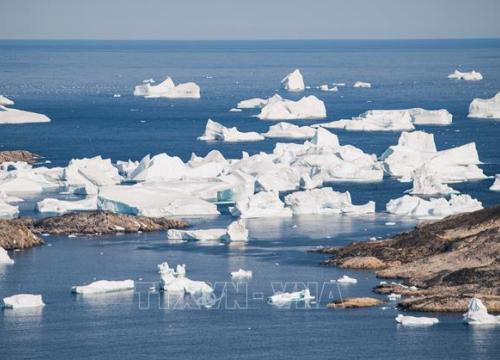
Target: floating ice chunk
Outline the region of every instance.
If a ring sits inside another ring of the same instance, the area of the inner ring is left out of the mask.
[[[92,158],[76,159],[71,160],[68,165],[64,170],[63,175],[63,179],[65,180],[67,190],[77,194],[88,195],[96,195],[100,187],[118,184],[121,182],[121,177],[118,172],[117,168],[114,167],[110,159],[103,159],[100,155]]]
[[[357,117],[350,119],[344,119],[316,125],[319,126],[329,128],[337,128],[349,131],[394,131],[413,130],[414,128],[412,123],[410,114],[406,112],[399,112],[379,110],[373,110],[364,113]]]
[[[283,203],[279,198],[277,194],[273,192],[260,192],[250,196],[245,200],[238,201],[232,209],[231,207],[231,214],[234,216],[238,216],[242,218],[278,217],[288,217],[292,216],[292,212],[289,208],[285,208]]]
[[[134,92],[134,96],[143,96],[147,98],[185,98],[200,99],[200,87],[196,83],[192,82],[184,83],[176,85],[173,80],[169,76],[165,80],[157,85],[153,85],[149,82],[136,86]]]
[[[90,211],[97,210],[97,196],[92,196],[81,200],[69,201],[52,198],[47,198],[41,201],[36,204],[36,210],[41,213],[58,214],[64,214],[69,212],[78,211]]]
[[[474,98],[469,107],[469,112],[468,117],[473,118],[483,118],[500,119],[500,91],[495,96],[489,99]]]
[[[8,253],[4,248],[0,246],[0,265],[10,264],[14,264],[14,260],[9,257]]]
[[[247,241],[248,239],[249,232],[245,225],[245,222],[242,220],[237,220],[239,221],[234,221],[228,226],[227,231],[227,236],[230,241]]]
[[[317,128],[314,135],[311,140],[311,144],[318,146],[333,147],[340,147],[340,144],[337,135],[334,134],[327,130],[321,128]]]
[[[268,132],[261,134],[268,138],[278,138],[301,139],[306,139],[311,138],[315,135],[316,131],[314,128],[307,126],[299,126],[285,122],[281,122],[277,124],[270,126]]]
[[[290,293],[287,292],[274,294],[268,298],[268,302],[274,305],[280,306],[287,305],[294,303],[303,302],[307,304],[316,297],[311,296],[309,289],[299,291]]]
[[[371,88],[371,83],[360,81],[356,81],[353,86],[355,88]]]
[[[119,281],[115,281],[101,280],[93,282],[87,285],[75,286],[72,287],[72,292],[78,294],[95,294],[115,292],[133,290],[134,288],[134,281],[129,279],[127,280]]]
[[[41,193],[45,191],[56,190],[60,188],[61,184],[60,180],[62,176],[62,168],[55,168],[49,169],[45,167],[33,168],[29,165],[23,162],[18,162],[14,163],[3,163],[0,167],[0,191],[8,196],[13,195]]]
[[[194,281],[186,277],[186,269],[185,265],[177,265],[176,270],[170,268],[167,262],[158,265],[159,273],[161,277],[161,289],[167,292],[183,294],[195,294],[212,293],[214,288],[202,281]]]
[[[333,82],[332,85],[338,87],[343,87],[347,85],[345,83]]]
[[[409,192],[410,194],[415,195],[446,195],[459,192],[446,185],[442,183],[441,179],[431,173],[429,174],[426,167],[422,167],[414,171],[413,175],[413,188]]]
[[[419,108],[412,108],[399,111],[404,111],[409,113],[411,120],[414,125],[448,125],[452,123],[452,114],[445,109],[434,110],[430,110]],[[398,111],[397,109],[392,111]]]
[[[330,188],[322,188],[295,192],[286,196],[285,199],[285,204],[292,209],[294,215],[305,214],[329,214],[352,213],[375,213],[375,203],[371,202],[361,206],[354,206],[351,201],[351,197],[349,192],[342,193],[334,191]]]
[[[16,218],[19,214],[19,209],[17,206],[11,205],[3,200],[1,198],[0,200],[0,219],[11,219]]]
[[[473,81],[478,81],[483,79],[483,78],[482,74],[473,70],[469,72],[460,72],[459,70],[455,70],[453,73],[448,75],[449,80],[450,79],[460,80]]]
[[[126,178],[128,178],[132,172],[136,169],[139,164],[139,162],[130,160],[126,161],[119,161],[121,160],[117,161],[115,166],[118,170],[119,174],[125,177]]]
[[[389,301],[396,301],[400,299],[401,299],[401,294],[391,293],[387,296],[387,297]]]
[[[235,280],[238,280],[251,279],[253,274],[252,275],[252,271],[248,270],[244,270],[240,268],[238,271],[235,271],[231,272],[231,278]]]
[[[278,99],[265,105],[261,110],[260,114],[256,116],[262,120],[282,120],[305,119],[317,119],[326,117],[326,109],[324,103],[316,97],[311,95],[312,96],[306,96],[297,101],[295,101],[284,99]]]
[[[253,98],[245,100],[240,101],[237,105],[237,109],[241,109],[262,108],[267,105],[282,101],[283,101],[283,98],[278,94],[276,94],[266,99],[260,98]]]
[[[116,98],[120,98],[121,96],[121,94],[114,94],[113,97]]]
[[[149,79],[147,79],[143,80],[144,85],[145,84],[150,83],[150,84],[155,83],[155,80],[151,78]]]
[[[0,95],[0,105],[5,106],[7,106],[14,105],[14,101],[13,101],[2,95]]]
[[[299,184],[300,189],[304,190],[308,190],[321,187],[323,186],[323,180],[321,176],[322,175],[316,176],[312,176],[312,177],[308,174],[306,173],[302,175],[300,179]]]
[[[202,136],[198,137],[199,140],[208,141],[238,142],[244,142],[259,141],[264,140],[264,136],[263,136],[256,132],[240,132],[236,127],[228,128],[210,119],[208,119],[206,126],[205,132]]]
[[[45,115],[41,114],[32,112],[8,108],[0,104],[0,124],[13,124],[36,123],[46,123],[52,120]]]
[[[242,110],[243,109],[236,108],[232,108],[228,111],[231,112],[241,112]]]
[[[489,189],[492,191],[500,191],[500,174],[496,174],[494,183],[491,185]]]
[[[500,316],[496,316],[489,314],[485,305],[479,299],[474,297],[470,300],[467,313],[463,314],[463,321],[471,325],[487,325],[500,324]]]
[[[395,318],[396,322],[397,322],[404,326],[428,326],[433,325],[439,323],[439,320],[436,318],[427,317],[423,317],[405,316],[401,314],[400,314]]]
[[[336,280],[338,283],[345,284],[356,284],[358,282],[357,279],[349,277],[350,276],[344,275],[342,277]]]
[[[303,91],[305,88],[304,80],[302,75],[299,69],[296,69],[281,80],[281,87],[285,90],[295,92],[299,91]]]
[[[171,229],[167,231],[167,240],[172,240],[204,241],[244,241],[248,240],[248,231],[245,227],[244,223],[240,220],[232,223],[225,229],[213,229],[191,230],[183,230]]]
[[[255,180],[255,191],[268,191],[281,192],[295,190],[299,189],[300,183],[300,175],[292,168],[286,168],[276,171],[270,170],[270,171],[257,176]]]
[[[19,294],[3,298],[4,308],[16,309],[27,308],[42,307],[45,305],[42,299],[42,295],[26,294]]]
[[[329,84],[322,84],[324,85],[320,85],[319,88],[321,91],[328,92],[337,92],[338,90],[339,89],[335,86],[330,88],[328,85]]]

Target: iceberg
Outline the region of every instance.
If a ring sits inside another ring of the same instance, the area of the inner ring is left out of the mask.
[[[339,89],[335,86],[330,88],[328,85],[329,84],[322,84],[324,85],[320,85],[319,88],[321,91],[328,92],[337,92],[338,90]]]
[[[449,80],[450,79],[459,80],[474,81],[478,81],[483,79],[483,78],[482,74],[473,70],[469,72],[460,72],[459,70],[455,70],[454,72],[448,75]]]
[[[3,298],[4,308],[14,309],[31,308],[37,307],[41,307],[45,306],[41,295],[27,294],[18,294],[12,296]]]
[[[37,123],[46,123],[51,121],[51,119],[45,115],[33,112],[26,111],[8,108],[0,104],[0,124],[14,124]]]
[[[387,297],[389,301],[396,301],[400,299],[401,299],[401,294],[391,293],[387,296]]]
[[[264,192],[264,191],[252,195],[244,200],[237,201],[234,207],[230,209],[232,215],[242,218],[278,217],[291,217],[292,213],[291,209],[285,207],[283,202],[279,198],[277,194],[273,192]]]
[[[268,302],[272,304],[277,306],[281,306],[288,305],[292,303],[304,302],[306,304],[315,299],[315,297],[311,295],[309,289],[299,291],[290,293],[287,292],[274,294],[268,298]]]
[[[463,319],[467,324],[474,325],[487,325],[500,324],[500,316],[497,316],[489,314],[486,307],[479,298],[473,297],[470,301],[468,307],[468,311],[463,315]]]
[[[5,201],[0,198],[0,219],[11,219],[16,218],[19,214],[19,209],[17,206],[11,205]]]
[[[228,128],[210,119],[208,119],[206,126],[205,132],[202,136],[198,137],[198,140],[209,141],[236,142],[243,142],[260,141],[265,139],[263,136],[256,132],[240,132],[236,127]]]
[[[11,163],[4,163],[0,165],[0,192],[7,195],[34,194],[41,193],[45,191],[49,191],[58,190],[61,186],[61,181],[63,170],[62,168],[53,168],[49,169],[45,167],[40,167],[34,168],[30,165],[24,162]]]
[[[0,265],[10,264],[14,264],[14,260],[9,257],[8,253],[4,248],[0,246]]]
[[[436,318],[427,317],[423,317],[405,316],[401,314],[400,314],[395,318],[396,322],[397,322],[404,326],[428,326],[433,325],[439,323],[439,320]]]
[[[316,130],[312,127],[306,126],[299,126],[285,122],[281,122],[277,124],[270,126],[268,132],[261,134],[267,138],[277,138],[300,139],[307,139],[312,138],[316,134]]]
[[[231,278],[235,280],[240,280],[251,279],[253,274],[252,275],[252,271],[248,270],[244,270],[240,268],[238,271],[235,271],[231,272]]]
[[[319,189],[315,189],[295,192],[286,196],[285,199],[285,204],[290,207],[294,215],[307,214],[336,214],[345,213],[358,214],[375,213],[375,203],[372,201],[364,205],[357,206],[352,204],[350,193],[348,192],[343,193],[337,192],[330,188],[323,188]]]
[[[469,111],[468,118],[473,118],[500,119],[500,91],[495,96],[489,99],[474,98],[469,107]]]
[[[67,190],[76,194],[89,195],[97,195],[99,187],[114,185],[120,183],[122,179],[118,172],[117,168],[113,166],[110,159],[103,159],[100,155],[92,158],[75,159],[71,160],[66,168],[64,168],[63,177]]]
[[[167,240],[172,240],[204,241],[244,241],[248,240],[248,232],[243,221],[241,220],[232,222],[226,229],[214,229],[192,230],[183,230],[171,229],[167,231]]]
[[[500,191],[500,174],[496,174],[494,183],[491,185],[489,189],[492,191]]]
[[[360,81],[356,81],[353,86],[355,88],[371,88],[371,83]]]
[[[326,117],[326,109],[323,101],[312,95],[310,96],[306,96],[297,101],[295,101],[284,99],[277,99],[276,101],[270,102],[263,107],[257,117],[262,120],[283,120],[306,119],[317,119]]]
[[[200,88],[197,84],[193,82],[183,83],[176,85],[173,80],[168,76],[165,80],[157,85],[153,85],[149,82],[136,86],[134,92],[134,96],[143,96],[146,98],[170,98],[174,99],[179,98],[183,98],[200,99]]]
[[[161,277],[161,289],[167,292],[172,293],[187,294],[196,295],[194,294],[212,293],[213,289],[210,285],[202,281],[194,281],[186,277],[186,269],[185,265],[177,265],[176,270],[170,268],[167,262],[165,262],[158,265],[158,270]]]
[[[115,292],[133,290],[134,288],[134,281],[129,279],[128,280],[118,281],[113,281],[103,280],[95,281],[87,285],[75,286],[72,287],[72,292],[76,294],[97,294]]]
[[[344,275],[342,277],[336,280],[336,282],[343,284],[355,284],[357,283],[357,279],[349,277],[350,276]]]
[[[302,91],[305,89],[305,86],[303,77],[299,69],[296,69],[281,80],[281,87],[285,90],[293,92]]]
[[[409,194],[414,195],[425,195],[429,196],[436,195],[445,195],[457,193],[459,192],[457,191],[447,185],[442,183],[441,179],[431,173],[429,174],[426,167],[422,167],[417,169],[413,173],[413,188],[409,192]]]
[[[13,101],[2,95],[0,95],[0,105],[3,106],[9,106],[14,105],[14,101]]]
[[[52,198],[46,198],[41,201],[37,202],[36,206],[36,210],[40,213],[56,214],[61,215],[69,212],[90,211],[97,210],[97,196],[93,196],[81,200],[69,201]]]
[[[259,98],[253,98],[245,100],[240,101],[237,105],[238,110],[239,109],[243,109],[262,108],[267,105],[270,104],[277,102],[284,100],[283,99],[280,95],[276,94],[267,99]]]

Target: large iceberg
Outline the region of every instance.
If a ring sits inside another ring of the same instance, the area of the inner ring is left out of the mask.
[[[458,192],[449,186],[445,184],[435,175],[431,173],[429,174],[426,167],[422,167],[417,169],[413,173],[413,188],[408,192],[412,195],[424,195],[428,196],[453,194]]]
[[[292,303],[296,303],[303,302],[307,304],[316,298],[311,295],[309,289],[299,291],[290,293],[286,292],[277,293],[273,295],[268,298],[268,302],[274,305],[279,306],[283,306],[288,305]]]
[[[158,270],[161,277],[161,289],[170,293],[187,294],[196,295],[194,294],[212,293],[213,289],[210,285],[202,281],[195,281],[186,277],[186,269],[185,265],[177,265],[176,270],[170,268],[167,262],[165,262],[158,265]]]
[[[281,122],[277,124],[270,126],[268,132],[261,134],[268,138],[278,138],[301,139],[307,139],[311,138],[315,135],[316,131],[313,127],[307,126],[299,126],[285,122]]]
[[[69,212],[82,211],[90,211],[97,210],[97,196],[92,196],[81,200],[63,200],[52,198],[47,198],[37,202],[36,207],[36,211],[41,213],[56,214],[64,214]]]
[[[225,127],[221,124],[214,121],[208,118],[204,134],[197,139],[207,141],[239,142],[247,142],[265,140],[264,136],[256,132],[241,132],[235,127],[229,128]]]
[[[8,197],[9,195],[32,194],[41,193],[45,191],[49,191],[58,190],[62,185],[61,181],[63,172],[63,168],[52,168],[40,167],[34,168],[30,165],[24,162],[8,162],[0,164],[0,193],[5,193]]]
[[[468,310],[463,316],[463,321],[471,325],[489,325],[500,324],[500,316],[497,316],[489,314],[485,305],[479,299],[474,297],[470,301],[468,306]]]
[[[45,115],[37,113],[26,111],[8,108],[0,104],[0,124],[13,124],[36,123],[46,123],[51,121],[51,119]]]
[[[492,191],[500,191],[500,174],[496,174],[494,182],[490,187],[489,189]]]
[[[99,187],[114,185],[120,183],[122,179],[118,172],[118,170],[112,163],[110,159],[103,159],[100,155],[92,158],[74,159],[69,162],[68,166],[64,168],[63,177],[67,190],[77,194],[88,195],[97,195]]]
[[[0,246],[0,265],[10,264],[14,264],[14,260],[9,257],[8,253],[4,248]]]
[[[0,105],[3,106],[7,106],[14,105],[14,101],[13,101],[2,95],[0,95]]]
[[[313,95],[306,96],[297,101],[295,101],[284,99],[276,99],[276,101],[270,102],[263,107],[257,117],[262,120],[282,120],[305,119],[318,119],[326,117],[326,108],[323,102]]]
[[[279,198],[277,194],[273,192],[264,192],[264,191],[252,195],[244,200],[237,201],[235,205],[231,210],[231,214],[238,217],[243,218],[277,217],[288,217],[292,216],[292,212],[290,208],[285,208],[284,203]]]
[[[151,83],[147,83],[141,84],[136,86],[134,92],[134,96],[143,96],[147,98],[185,98],[200,99],[200,88],[197,84],[193,82],[183,83],[176,85],[173,80],[169,76],[165,80],[157,85],[151,85]]]
[[[244,241],[248,240],[248,232],[243,221],[239,220],[231,223],[227,228],[215,229],[189,230],[185,230],[171,229],[167,231],[167,240],[172,240],[204,241]]]
[[[469,107],[469,112],[468,117],[473,118],[483,118],[500,119],[500,91],[495,96],[489,99],[485,99],[477,98],[473,99]]]
[[[439,323],[439,320],[436,318],[427,317],[423,317],[405,316],[401,314],[400,314],[395,318],[396,322],[397,322],[404,326],[428,326],[433,325]]]
[[[285,199],[285,204],[292,209],[293,215],[306,214],[332,214],[349,213],[358,214],[375,213],[375,203],[371,201],[364,205],[353,205],[351,201],[351,197],[349,192],[341,193],[342,192],[337,192],[330,188],[320,188],[322,189],[317,189],[295,192],[286,196]]]
[[[103,280],[95,281],[87,285],[75,286],[72,287],[72,292],[78,294],[95,294],[115,292],[133,290],[134,288],[134,281],[130,279],[126,280],[120,281],[113,281]]]
[[[449,80],[450,79],[458,80],[475,81],[482,80],[483,78],[482,74],[473,70],[469,72],[460,72],[459,70],[455,70],[454,72],[448,75]]]
[[[41,307],[45,305],[42,299],[42,295],[26,294],[18,294],[12,296],[3,298],[4,307],[6,308],[15,309],[28,308]]]
[[[253,98],[245,100],[240,101],[237,105],[238,110],[239,109],[243,109],[262,108],[267,105],[275,102],[282,101],[283,99],[280,95],[276,94],[267,99],[259,98]]]
[[[304,80],[302,75],[299,69],[296,69],[281,80],[281,87],[286,90],[294,92],[299,91],[303,91],[305,88]]]

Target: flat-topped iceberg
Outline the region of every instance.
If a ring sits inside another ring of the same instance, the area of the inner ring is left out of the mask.
[[[4,248],[0,246],[0,265],[13,264],[14,264],[14,260],[9,257],[8,253]]]
[[[357,279],[350,277],[346,275],[344,275],[335,281],[341,284],[356,284],[358,282]]]
[[[401,314],[400,314],[395,318],[396,322],[397,322],[404,326],[428,326],[433,325],[439,323],[439,320],[436,318],[427,317],[423,317],[405,316]]]
[[[490,187],[489,189],[492,191],[500,191],[500,174],[496,174],[494,182]]]
[[[459,80],[474,81],[478,81],[483,79],[483,78],[482,74],[473,70],[469,72],[460,72],[459,70],[455,70],[454,72],[448,75],[449,80],[450,79]]]
[[[64,168],[63,177],[68,191],[78,194],[87,195],[97,195],[99,187],[114,185],[120,183],[122,179],[116,167],[112,163],[110,159],[103,159],[100,155],[92,158],[74,159],[69,162],[68,166]]]
[[[42,307],[45,305],[42,299],[42,295],[28,294],[18,294],[12,296],[3,298],[4,307],[11,309],[20,309],[29,308]]]
[[[331,87],[330,88],[328,84],[323,84],[319,86],[319,90],[321,91],[328,92],[337,92],[338,90],[339,89],[335,86]]]
[[[34,168],[30,165],[24,162],[10,163],[3,163],[0,167],[0,193],[4,193],[8,196],[12,195],[33,194],[41,193],[45,191],[51,191],[58,190],[62,185],[62,180],[63,168],[52,168],[40,167]]]
[[[500,324],[500,316],[497,316],[489,314],[487,309],[480,299],[473,297],[470,301],[468,306],[468,310],[463,316],[463,321],[471,325],[489,325]]]
[[[256,132],[241,132],[235,127],[229,128],[225,127],[221,124],[214,121],[208,118],[204,134],[197,139],[207,141],[239,142],[247,142],[265,140],[264,136]]]
[[[26,111],[15,109],[11,109],[4,106],[0,104],[0,124],[14,124],[37,123],[46,123],[51,121],[51,119],[45,115],[33,112]]]
[[[316,131],[313,127],[307,126],[299,126],[285,122],[281,122],[277,124],[270,126],[268,132],[261,134],[267,138],[278,138],[301,139],[307,139],[311,138],[315,135]]]
[[[372,87],[371,83],[360,81],[356,81],[353,86],[355,88],[370,88]]]
[[[165,262],[158,265],[158,270],[161,277],[161,289],[166,292],[180,294],[191,294],[191,295],[207,293],[212,293],[213,289],[210,285],[202,281],[195,281],[186,277],[186,268],[184,264],[180,265],[177,265],[176,270],[170,268],[167,262]]]
[[[273,192],[260,192],[250,196],[244,200],[237,201],[235,205],[231,210],[231,214],[238,217],[243,218],[277,217],[288,217],[292,216],[292,212],[290,208],[285,208],[284,203],[279,198],[277,194]]]
[[[239,109],[243,109],[262,108],[267,105],[275,102],[282,101],[283,99],[280,95],[276,94],[266,99],[260,98],[253,98],[245,100],[240,101],[237,105],[238,110]]]
[[[292,303],[297,303],[301,302],[308,303],[315,299],[315,297],[311,295],[309,289],[299,291],[295,292],[288,293],[290,292],[277,293],[273,295],[268,298],[268,302],[274,305],[279,306],[289,305]]]
[[[306,96],[297,101],[294,101],[281,98],[267,104],[263,107],[257,117],[262,120],[282,120],[305,119],[318,119],[326,117],[326,108],[323,101],[312,95]]]
[[[285,90],[295,92],[299,91],[303,91],[305,88],[304,80],[302,75],[299,69],[296,69],[281,80],[281,87]]]
[[[36,207],[36,211],[41,212],[39,213],[57,214],[61,215],[69,212],[80,211],[90,211],[97,210],[97,196],[93,196],[80,200],[63,200],[52,198],[47,198],[37,202]]]
[[[290,207],[294,215],[307,214],[329,214],[352,213],[358,214],[375,213],[375,203],[372,201],[364,205],[357,206],[352,204],[351,197],[349,192],[337,192],[330,188],[322,188],[320,189],[315,189],[295,192],[286,196],[285,199],[285,204]]]
[[[103,280],[95,281],[87,285],[73,286],[71,290],[73,293],[80,294],[95,294],[125,291],[134,290],[134,281],[130,279],[126,280],[120,281],[113,281]]]
[[[167,231],[167,240],[172,240],[204,241],[244,241],[248,240],[248,232],[243,221],[239,220],[231,223],[227,228],[215,229],[186,230],[171,229]]]
[[[469,111],[468,118],[483,118],[500,119],[500,91],[495,96],[489,99],[485,99],[477,98],[473,99],[469,107]]]
[[[193,82],[183,83],[176,85],[173,80],[168,76],[165,80],[157,85],[153,85],[149,82],[141,84],[136,86],[134,92],[134,96],[143,96],[147,98],[183,98],[200,99],[200,88],[197,84]]]
[[[240,268],[238,271],[235,271],[231,272],[231,278],[235,280],[238,280],[251,279],[253,275],[252,271],[248,270],[244,270]]]
[[[2,95],[0,95],[0,105],[3,106],[9,106],[14,105],[14,101],[13,101]]]

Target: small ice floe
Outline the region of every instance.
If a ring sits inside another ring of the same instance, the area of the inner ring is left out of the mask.
[[[346,86],[346,83],[342,83],[334,82],[331,84],[336,87],[342,87]]]
[[[281,80],[281,87],[285,90],[293,92],[302,91],[304,90],[305,86],[303,77],[299,69],[296,69]]]
[[[423,317],[405,316],[401,314],[399,314],[395,319],[397,323],[399,323],[404,326],[428,326],[433,325],[439,323],[439,321],[437,318]]]
[[[355,88],[370,88],[372,87],[371,83],[360,81],[356,81],[353,86]]]
[[[488,99],[474,98],[469,107],[469,111],[468,118],[473,118],[500,119],[500,91],[493,97]]]
[[[159,273],[161,277],[161,290],[171,293],[186,294],[205,294],[212,293],[214,290],[210,285],[202,281],[195,281],[186,277],[186,268],[185,264],[177,265],[176,270],[170,268],[167,262],[163,263],[158,265]]]
[[[359,281],[357,279],[349,277],[350,276],[344,275],[335,281],[341,284],[355,284]]]
[[[8,108],[0,104],[0,124],[13,124],[36,123],[46,123],[51,121],[51,119],[45,115],[33,112],[26,111]]]
[[[277,293],[273,295],[268,298],[268,303],[278,306],[288,305],[288,304],[301,302],[308,303],[315,299],[315,297],[311,295],[309,289],[299,291],[290,293],[286,292],[281,293]]]
[[[260,113],[256,117],[262,120],[283,120],[306,119],[318,119],[327,117],[325,103],[313,95],[303,97],[297,101],[289,100],[281,98],[279,95],[275,95],[272,102],[270,101],[264,106],[262,108]]]
[[[93,282],[87,285],[75,286],[72,287],[71,291],[76,294],[95,294],[115,292],[133,290],[134,288],[134,281],[130,279],[126,280],[120,281],[115,281],[101,280]]]
[[[391,301],[396,301],[400,299],[401,299],[401,294],[392,293],[388,295],[387,296],[388,300]]]
[[[393,226],[397,224],[394,222],[385,222],[386,223],[383,225],[389,226]]]
[[[41,307],[45,305],[42,299],[42,295],[26,294],[18,294],[12,296],[3,298],[4,307],[6,308],[15,309],[28,308]]]
[[[243,109],[236,108],[232,108],[228,111],[231,112],[241,112],[242,110]]]
[[[299,126],[285,122],[281,122],[277,124],[270,126],[268,132],[261,134],[267,138],[277,138],[300,139],[309,139],[315,136],[316,131],[313,127],[305,126]]]
[[[380,281],[379,283],[380,285],[384,285],[388,283],[385,281]]]
[[[0,219],[11,219],[16,218],[19,214],[19,210],[18,206],[11,205],[5,201],[0,198]]]
[[[338,90],[339,89],[335,86],[333,87],[329,87],[328,84],[323,84],[318,87],[320,91],[327,92],[337,92]]]
[[[170,98],[174,99],[179,98],[185,98],[200,99],[200,87],[196,83],[192,82],[184,83],[176,85],[173,80],[169,76],[164,81],[157,85],[153,85],[149,82],[136,86],[134,92],[134,96],[143,96],[146,98]]]
[[[378,239],[375,237],[370,237],[369,240],[371,241],[375,241]]]
[[[454,72],[448,75],[449,80],[450,79],[459,80],[474,81],[478,81],[483,79],[483,77],[481,73],[474,70],[473,70],[469,72],[460,72],[459,70],[455,70]]]
[[[231,278],[235,280],[239,280],[250,279],[252,278],[253,274],[251,270],[244,270],[240,268],[238,271],[235,271],[231,272]]]
[[[14,260],[9,257],[8,253],[4,248],[0,246],[0,265],[13,264],[14,264]]]
[[[470,301],[468,306],[468,310],[463,316],[463,321],[471,325],[491,325],[496,324],[500,325],[500,316],[497,316],[489,314],[486,307],[480,299],[474,297]]]
[[[209,141],[236,142],[245,142],[260,141],[266,139],[262,135],[256,132],[241,132],[235,127],[229,128],[225,127],[221,124],[214,121],[208,118],[204,134],[198,137],[198,140]]]
[[[192,230],[183,230],[171,229],[167,231],[167,240],[172,240],[204,241],[248,241],[248,231],[243,220],[242,220],[232,222],[226,229],[214,229]]]
[[[495,177],[494,183],[490,186],[489,190],[494,191],[500,191],[500,174],[496,174]]]
[[[5,106],[9,106],[14,105],[14,101],[13,101],[2,95],[0,95],[0,105]]]
[[[155,83],[155,80],[151,78],[149,79],[147,79],[143,80],[144,85],[145,84],[150,83],[150,84]]]
[[[113,97],[116,98],[120,98],[121,96],[121,94],[114,94]]]

